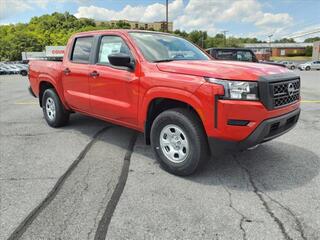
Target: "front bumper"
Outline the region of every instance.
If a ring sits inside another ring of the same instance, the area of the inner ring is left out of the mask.
[[[261,143],[268,141],[280,136],[285,133],[291,130],[296,124],[299,118],[300,112],[300,107],[298,109],[283,115],[265,120],[261,122],[251,134],[245,139],[241,141],[231,141],[218,139],[210,137],[209,136],[208,140],[210,147],[212,153],[216,151],[216,149],[233,150],[244,150],[254,146]]]
[[[34,93],[30,85],[28,88],[28,90],[31,96],[35,97],[36,99],[37,97]]]

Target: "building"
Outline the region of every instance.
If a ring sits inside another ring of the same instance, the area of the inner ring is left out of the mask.
[[[312,59],[315,60],[320,60],[320,41],[316,41],[318,42],[314,42],[313,45]]]
[[[45,52],[21,52],[22,60],[26,60],[39,59],[45,58]]]
[[[22,57],[22,60],[42,59],[47,58],[62,58],[66,47],[64,46],[46,46],[45,49],[45,51],[41,52],[23,52],[21,53]]]
[[[165,21],[151,22],[141,22],[137,21],[121,20],[112,20],[110,21],[96,21],[97,26],[101,25],[102,24],[107,24],[111,26],[116,26],[116,24],[120,22],[129,24],[130,25],[130,29],[141,29],[146,30],[165,31],[166,29],[166,23]],[[168,22],[168,30],[172,32],[173,30],[173,22]]]
[[[271,56],[275,57],[284,56],[282,57],[289,56],[295,56],[304,55],[307,46],[313,46],[313,43],[255,43],[251,44],[244,44],[244,47],[253,50],[259,59],[268,60]]]

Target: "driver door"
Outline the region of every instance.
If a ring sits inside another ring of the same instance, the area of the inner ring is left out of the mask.
[[[96,65],[92,65],[92,70],[89,79],[90,90],[91,94],[90,103],[91,110],[94,114],[106,119],[122,123],[125,125],[136,126],[137,124],[138,102],[139,78],[136,69],[130,69],[126,67],[118,67],[114,66],[109,63],[108,54],[120,53],[129,54],[134,62],[133,55],[125,41],[122,37],[115,35],[106,35],[101,37],[100,46],[98,46],[99,51]]]

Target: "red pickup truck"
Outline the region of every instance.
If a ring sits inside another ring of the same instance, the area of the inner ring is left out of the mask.
[[[246,149],[279,136],[293,128],[298,120],[300,112],[300,77],[285,68],[265,64],[228,61],[216,61],[193,44],[182,38],[164,33],[130,30],[105,30],[80,33],[71,37],[67,45],[66,52],[62,62],[48,61],[31,61],[29,72],[30,92],[38,98],[47,122],[51,127],[59,127],[68,123],[70,113],[78,112],[144,132],[146,143],[151,145],[157,159],[165,170],[178,175],[189,175],[199,168],[221,145],[227,149]]]

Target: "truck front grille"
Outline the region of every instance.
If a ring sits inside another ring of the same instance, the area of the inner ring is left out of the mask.
[[[295,102],[299,100],[300,96],[300,79],[295,79],[293,80],[285,81],[281,82],[271,83],[271,95],[273,99],[273,108],[277,108],[285,106]]]

